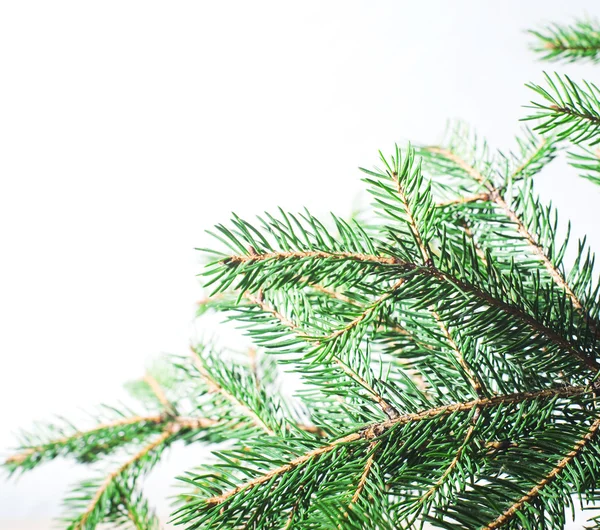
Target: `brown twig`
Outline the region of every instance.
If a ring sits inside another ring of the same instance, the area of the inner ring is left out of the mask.
[[[439,202],[434,205],[438,208],[441,208],[449,206],[466,204],[474,202],[484,202],[489,200],[489,193],[482,193],[464,197],[460,197],[455,199]]]
[[[304,251],[298,251],[296,252],[273,252],[260,254],[240,255],[235,255],[229,256],[221,261],[224,265],[231,264],[240,264],[252,262],[271,260],[300,259],[315,259],[341,259],[345,260],[349,259],[361,262],[376,263],[387,265],[396,265],[402,262],[398,259],[393,257],[385,256],[361,254],[362,253],[338,252]]]
[[[156,397],[163,407],[169,414],[175,414],[175,409],[171,402],[168,399],[163,389],[158,382],[150,373],[146,373],[143,380],[146,382]]]

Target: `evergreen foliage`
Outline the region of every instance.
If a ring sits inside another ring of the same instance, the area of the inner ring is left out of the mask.
[[[248,221],[237,216],[212,230],[216,247],[202,250],[211,257],[202,274],[209,296],[199,304],[198,314],[218,313],[243,331],[252,347],[244,354],[207,342],[194,345],[188,357],[166,357],[151,367],[144,378],[126,387],[140,403],[139,409],[101,406],[91,426],[75,426],[63,420],[22,434],[15,452],[3,465],[10,474],[22,473],[60,455],[91,466],[90,478],[74,487],[65,502],[64,524],[68,529],[94,529],[101,521],[141,529],[159,528],[159,521],[142,494],[142,479],[174,443],[211,444],[213,460],[179,478],[186,488],[177,498],[172,521],[186,528],[319,529],[367,529],[422,528],[425,523],[444,529],[563,529],[571,505],[600,507],[596,480],[600,472],[599,414],[597,409],[600,339],[600,306],[593,254],[584,242],[560,236],[557,211],[537,198],[534,181],[565,144],[571,147],[570,161],[590,180],[600,182],[598,156],[590,147],[600,142],[600,106],[597,87],[590,83],[575,84],[566,76],[546,76],[547,88],[530,85],[542,102],[533,104],[534,130],[525,128],[511,151],[496,151],[463,124],[454,124],[440,145],[395,147],[389,155],[381,154],[376,167],[361,170],[373,204],[362,220],[318,219],[307,211],[292,213],[279,210]],[[535,31],[544,59],[596,59],[599,38],[593,23],[577,23],[571,27],[552,26],[544,33]]]
[[[568,25],[551,24],[539,30],[530,31],[536,38],[536,42],[531,46],[534,51],[540,53],[545,60],[571,62],[587,60],[594,62],[600,61],[600,25],[596,19],[580,19]]]

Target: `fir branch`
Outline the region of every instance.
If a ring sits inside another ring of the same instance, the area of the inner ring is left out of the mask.
[[[44,458],[53,458],[63,453],[71,452],[77,455],[77,452],[73,446],[74,443],[89,443],[84,439],[107,432],[118,430],[124,427],[135,426],[143,429],[149,425],[160,425],[164,422],[164,418],[160,415],[155,415],[151,416],[133,416],[129,418],[123,418],[107,423],[101,423],[90,429],[83,431],[76,431],[69,435],[51,439],[41,444],[24,448],[24,450],[8,457],[3,465],[13,472],[20,468],[29,469],[35,466]],[[92,448],[86,448],[87,451]]]
[[[8,457],[3,464],[11,472],[29,469],[44,459],[50,459],[63,454],[68,455],[72,453],[78,458],[78,454],[72,444],[82,442],[88,443],[87,452],[96,450],[95,443],[85,440],[103,431],[116,432],[116,436],[120,438],[118,445],[129,443],[129,439],[119,432],[122,428],[135,425],[141,428],[140,432],[136,431],[136,435],[152,433],[156,428],[164,428],[170,424],[174,430],[195,430],[206,429],[218,425],[219,421],[207,418],[197,417],[166,417],[162,415],[154,415],[150,416],[135,416],[118,420],[108,423],[103,423],[84,431],[76,431],[71,435],[49,440],[43,444],[27,448]]]
[[[542,60],[572,62],[586,60],[596,63],[600,60],[600,26],[597,20],[593,19],[586,20],[582,19],[566,25],[554,24],[549,25],[539,30],[529,31],[538,40],[531,45],[532,50],[540,54]]]
[[[587,367],[595,372],[600,369],[600,365],[595,359],[580,351],[567,339],[543,322],[532,316],[519,306],[496,297],[486,291],[482,287],[459,278],[434,266],[430,263],[423,265],[391,257],[392,263],[386,262],[391,265],[401,274],[412,273],[416,275],[437,279],[475,297],[481,301],[501,311],[518,319],[533,330],[539,333],[563,350],[571,354]],[[551,276],[555,282],[560,281],[563,290],[567,283],[536,243],[539,258],[544,260],[544,264],[553,272]],[[532,245],[536,242],[521,221],[493,187],[495,201],[509,212],[525,233],[529,234]],[[474,178],[480,178],[480,174],[473,168],[467,165],[450,152],[446,155],[464,165],[465,170],[471,172]],[[326,253],[318,253],[310,255],[310,259],[317,262],[324,259],[329,259],[330,255]],[[363,262],[378,264],[382,261],[376,256],[363,256]],[[262,262],[263,255],[256,254],[251,256],[247,256],[247,260]],[[298,255],[285,258],[290,260],[307,258],[303,252]],[[227,257],[225,262],[229,264],[234,263]],[[339,259],[353,259],[346,256]]]
[[[453,276],[438,269],[432,268],[422,268],[419,272],[439,279],[454,285],[464,292],[472,294],[476,297],[490,305],[499,309],[508,314],[518,318],[533,330],[541,334],[565,351],[577,358],[581,363],[594,372],[600,371],[600,364],[593,358],[581,352],[573,346],[571,342],[560,335],[543,323],[537,320],[521,309],[515,306],[495,297],[484,291],[475,285],[465,282]]]
[[[585,321],[593,334],[600,338],[600,331],[597,324],[584,307],[581,301],[570,287],[561,271],[557,268],[528,228],[525,223],[509,205],[502,195],[500,191],[496,188],[473,166],[448,149],[437,147],[426,147],[428,151],[444,157],[456,164],[477,182],[485,186],[488,190],[487,199],[495,203],[515,225],[517,231],[528,244],[532,252],[540,261],[553,281],[567,296],[576,310]]]
[[[351,331],[370,316],[400,288],[404,284],[405,280],[402,278],[394,283],[389,290],[372,302],[355,318],[343,327],[336,330],[321,339],[323,341],[331,341]]]
[[[369,176],[363,179],[369,186],[369,191],[375,198],[374,206],[382,213],[385,218],[391,221],[391,225],[385,225],[385,229],[392,234],[399,247],[396,251],[403,253],[406,259],[413,261],[419,260],[426,264],[432,260],[428,247],[435,232],[433,210],[433,201],[431,191],[431,183],[425,180],[421,170],[421,159],[416,157],[414,149],[409,145],[403,155],[396,144],[394,154],[389,163],[380,151],[380,158],[386,169],[373,171],[362,168],[360,169]]]
[[[318,284],[310,284],[310,287],[318,292],[352,306],[363,307],[359,302],[347,296]],[[390,319],[384,317],[384,321],[381,325],[380,330],[386,330],[405,336],[411,336],[412,339],[416,340],[416,337],[412,336],[409,331]],[[428,387],[422,375],[419,371],[406,366],[406,371],[410,376],[419,390],[426,392]],[[393,291],[402,285],[400,281],[389,290]],[[399,362],[405,366],[406,362],[403,358],[398,358]],[[430,349],[432,347],[427,344],[423,344],[423,347]]]
[[[268,482],[274,478],[282,474],[292,470],[313,459],[332,451],[341,445],[357,441],[364,437],[359,433],[352,433],[323,446],[312,450],[284,465],[274,469],[258,477],[219,495],[206,499],[205,503],[210,506],[222,504],[230,498],[243,491],[252,489],[260,485]]]
[[[297,469],[312,461],[319,459],[341,447],[365,441],[369,447],[373,443],[383,439],[384,434],[401,425],[413,424],[445,417],[455,417],[457,413],[470,411],[477,408],[481,410],[524,403],[530,403],[584,396],[593,391],[588,385],[578,387],[561,387],[509,394],[474,400],[436,407],[415,413],[404,414],[394,419],[368,425],[356,431],[349,433],[326,444],[315,447],[279,466],[265,471],[234,487],[211,496],[201,501],[194,510],[211,509],[215,508],[220,514],[224,513],[224,503],[233,502],[234,497],[243,492],[246,499],[254,489],[264,484],[274,485],[278,477],[287,473],[293,473]],[[365,477],[365,467],[360,476]],[[189,522],[189,518],[179,520]],[[371,462],[369,469],[373,466]]]
[[[311,288],[318,292],[340,301],[346,304],[361,307],[363,306],[357,301],[343,294],[318,284],[310,284]],[[381,327],[396,333],[407,336],[411,333],[397,323],[387,319]],[[399,287],[402,284],[398,283],[395,287]],[[415,372],[414,376],[419,376]],[[395,289],[393,285],[391,289]]]
[[[22,465],[28,458],[37,453],[42,453],[52,448],[64,446],[69,443],[104,430],[110,430],[134,424],[160,424],[164,422],[164,418],[160,415],[155,415],[151,416],[137,416],[116,420],[113,422],[100,424],[86,431],[78,431],[69,436],[53,439],[43,444],[27,448],[23,451],[10,456],[6,460],[4,465],[10,468]]]
[[[392,173],[392,178],[396,184],[397,192],[401,202],[405,209],[409,227],[417,244],[420,253],[424,263],[428,263],[432,261],[427,245],[424,243],[421,231],[412,210],[408,194],[399,175],[399,170],[397,167]],[[405,165],[410,164],[410,158],[413,152],[409,150],[409,154],[405,160]],[[396,147],[396,158],[399,159],[399,151]],[[404,168],[402,171],[407,172]]]
[[[577,85],[566,75],[562,76],[555,74],[556,84],[549,75],[545,74],[548,90],[539,85],[529,84],[525,85],[536,92],[544,101],[540,103],[532,101],[530,108],[535,109],[534,113],[523,119],[541,121],[533,129],[545,134],[556,129],[557,138],[561,140],[567,139],[576,144],[586,142],[594,145],[600,142],[600,89],[593,84],[586,81],[583,82],[584,88]]]
[[[539,493],[570,465],[581,453],[589,442],[595,437],[596,433],[600,427],[600,419],[596,419],[583,437],[576,442],[572,450],[542,479],[523,496],[483,529],[481,530],[492,530],[501,527],[516,516],[523,506],[531,502],[541,494]]]

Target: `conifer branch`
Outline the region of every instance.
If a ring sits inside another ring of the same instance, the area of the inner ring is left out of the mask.
[[[318,292],[322,293],[341,302],[358,307],[362,307],[361,304],[351,298],[319,284],[311,284],[311,288]],[[427,392],[427,384],[419,371],[412,368],[406,368],[406,372],[411,378],[419,390],[423,392]],[[409,331],[396,323],[387,319],[381,327],[400,335],[409,336],[414,340],[416,340]],[[422,343],[421,345],[427,349],[432,349],[429,344]],[[400,358],[398,360],[401,364],[405,364],[404,359]],[[391,290],[395,290],[393,286]]]
[[[579,351],[566,339],[516,306],[507,303],[483,291],[476,286],[458,279],[438,269],[432,268],[422,269],[423,273],[455,285],[465,292],[469,292],[486,303],[520,319],[524,323],[528,324],[531,329],[538,332],[561,348],[575,357],[582,363],[594,372],[600,371],[600,364],[593,358],[586,355]]]
[[[195,430],[208,428],[216,425],[220,422],[209,418],[195,417],[174,417],[168,418],[163,415],[153,415],[149,416],[134,416],[129,418],[125,418],[107,423],[102,423],[90,429],[83,431],[78,431],[69,436],[66,436],[50,440],[45,443],[33,447],[29,447],[18,453],[11,455],[5,460],[4,465],[10,467],[17,467],[23,464],[27,459],[32,457],[38,453],[42,453],[52,448],[59,447],[63,447],[70,443],[105,430],[110,430],[133,425],[138,424],[142,425],[146,424],[158,427],[164,425],[171,425],[173,430],[188,429]]]
[[[590,386],[567,386],[527,392],[522,392],[503,395],[440,406],[414,413],[403,414],[395,418],[380,422],[371,424],[357,431],[350,433],[327,444],[311,450],[285,464],[273,469],[250,480],[230,490],[209,498],[204,501],[209,506],[221,504],[241,492],[250,490],[296,468],[308,462],[332,451],[342,445],[364,440],[370,443],[378,438],[395,426],[419,422],[470,410],[474,408],[484,409],[504,405],[518,404],[527,401],[542,400],[580,396],[592,392]]]
[[[474,167],[450,150],[439,147],[428,147],[427,150],[442,156],[452,161],[476,181],[488,189],[487,198],[495,203],[516,226],[518,232],[528,244],[533,254],[540,260],[550,277],[559,288],[564,291],[574,307],[587,324],[590,330],[596,337],[600,339],[600,330],[583,306],[580,300],[568,284],[562,273],[555,266],[544,250],[519,216],[508,204],[497,188]]]
[[[190,529],[209,528],[249,529],[422,527],[428,520],[441,527],[486,530],[515,526],[561,528],[574,490],[584,504],[596,503],[600,462],[598,403],[600,392],[600,284],[595,281],[594,256],[582,240],[572,267],[564,265],[570,239],[557,236],[557,212],[533,194],[533,177],[555,158],[563,140],[578,144],[569,161],[589,179],[600,183],[600,156],[587,147],[600,143],[600,88],[556,74],[543,86],[529,85],[541,99],[526,120],[539,120],[535,128],[518,135],[514,152],[490,151],[486,142],[461,128],[452,132],[446,147],[436,146],[395,151],[388,160],[380,151],[381,169],[361,169],[373,200],[373,215],[323,221],[309,213],[265,212],[250,223],[234,214],[227,225],[218,224],[210,233],[221,249],[200,249],[212,256],[201,274],[212,293],[198,304],[197,314],[224,310],[259,350],[216,350],[200,343],[187,358],[173,357],[126,387],[150,411],[139,414],[107,407],[90,430],[79,430],[65,419],[21,434],[16,452],[3,463],[10,475],[63,455],[83,463],[114,462],[103,475],[78,483],[66,501],[69,530],[92,530],[105,523],[157,530],[160,522],[140,492],[139,483],[175,441],[227,445],[211,451],[215,460],[178,478],[194,489],[180,496],[174,521]],[[545,59],[600,60],[600,25],[577,22],[570,26],[555,26],[534,33]],[[301,389],[291,397],[283,386],[281,363],[301,379]],[[422,174],[422,160],[437,178]]]
[[[547,338],[562,349],[571,354],[586,366],[595,372],[600,371],[600,364],[593,358],[579,351],[566,339],[559,334],[518,307],[494,296],[475,285],[455,277],[429,263],[421,265],[396,258],[384,258],[376,256],[359,255],[361,261],[375,263],[384,263],[396,266],[399,272],[407,272],[411,271],[418,275],[428,276],[457,287],[465,293],[469,293],[485,303],[517,318],[534,330]],[[332,256],[327,253],[300,252],[302,253],[282,253],[288,259],[297,259],[310,258],[318,260],[323,259],[328,259]],[[259,254],[248,256],[233,256],[229,258],[225,258],[224,263],[238,263],[252,261],[263,261],[264,255]],[[465,166],[465,170],[471,171],[474,178],[482,178],[478,172],[469,166]],[[351,257],[338,255],[337,259],[358,259],[351,253]],[[450,156],[459,163],[465,163],[449,151]],[[505,204],[504,200],[494,191],[498,200]],[[556,271],[554,278],[561,274]],[[522,222],[516,217],[519,223]]]
[[[340,301],[344,303],[358,307],[363,307],[360,303],[353,299],[338,292],[318,284],[311,284],[310,287],[316,291],[324,294],[332,298]],[[401,335],[410,336],[410,332],[395,322],[387,320],[383,327]],[[413,374],[415,377],[420,376],[415,370]]]
[[[424,264],[432,263],[431,256],[427,246],[424,242],[421,233],[410,206],[409,200],[400,180],[397,171],[392,171],[392,178],[396,184],[397,192],[401,202],[404,207],[409,227],[417,244],[417,246],[421,254]]]
[[[533,51],[538,52],[543,60],[554,61],[562,60],[568,62],[580,61],[585,59],[596,63],[600,58],[600,26],[597,20],[576,20],[572,23],[567,25],[551,24],[542,29],[529,32],[538,39],[531,47]]]
[[[5,465],[19,465],[32,455],[43,451],[52,446],[61,446],[73,441],[93,434],[100,431],[110,429],[127,426],[135,424],[161,424],[165,421],[162,415],[153,415],[151,416],[136,416],[120,419],[113,422],[99,424],[88,430],[82,431],[78,431],[69,436],[54,439],[42,444],[32,447],[30,447],[19,453],[12,455],[6,459]]]
[[[345,326],[333,332],[324,338],[324,340],[332,340],[352,330],[353,329],[366,319],[380,306],[396,292],[404,283],[405,279],[400,279],[387,291],[381,296],[367,306],[365,310],[359,315]]]
[[[248,490],[267,482],[276,477],[286,472],[290,471],[311,460],[332,451],[341,445],[357,441],[362,438],[361,433],[355,432],[336,440],[325,446],[322,446],[310,451],[286,464],[274,469],[224,493],[210,498],[205,501],[207,505],[218,505],[244,490]]]
[[[497,518],[481,530],[492,530],[503,526],[516,516],[523,506],[533,501],[539,495],[543,488],[552,482],[574,459],[578,457],[589,442],[595,437],[596,433],[600,427],[600,419],[596,419],[593,423],[584,437],[577,441],[572,449],[551,471],[523,496],[506,510]]]
[[[592,83],[584,81],[582,87],[573,82],[567,75],[561,76],[555,73],[555,81],[546,73],[545,78],[548,85],[547,89],[535,84],[527,84],[526,86],[536,92],[545,101],[541,103],[533,102],[530,108],[536,109],[534,113],[523,120],[539,120],[539,124],[533,129],[545,133],[557,129],[557,138],[561,140],[568,139],[575,144],[586,142],[594,145],[600,142],[600,89]]]
[[[421,496],[418,502],[421,505],[427,502],[429,498],[435,494],[443,485],[450,474],[451,474],[458,464],[466,447],[467,447],[475,430],[475,425],[471,425],[466,432],[463,442],[459,447],[454,457],[442,475],[430,489]]]

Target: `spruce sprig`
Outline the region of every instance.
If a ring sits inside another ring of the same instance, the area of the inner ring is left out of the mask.
[[[587,81],[583,81],[582,86],[574,82],[566,75],[555,74],[554,79],[545,72],[546,88],[532,83],[525,85],[542,97],[542,102],[532,101],[530,107],[536,111],[523,119],[528,120],[539,120],[539,123],[533,128],[541,133],[556,131],[557,137],[562,140],[567,139],[574,144],[587,143],[594,145],[600,142],[600,104],[598,100],[600,91],[596,85]]]
[[[596,63],[600,58],[600,25],[596,19],[581,19],[565,25],[557,24],[550,24],[541,29],[529,31],[532,35],[536,37],[536,41],[531,46],[532,50],[540,54],[542,60],[570,62],[587,60]]]

